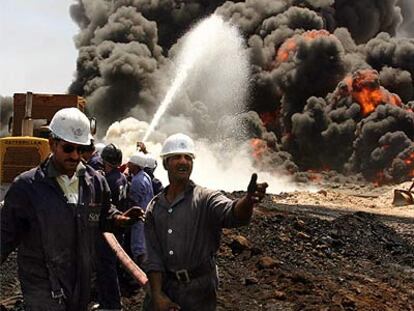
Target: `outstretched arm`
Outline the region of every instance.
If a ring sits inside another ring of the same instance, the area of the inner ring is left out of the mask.
[[[266,182],[262,183],[257,183],[257,173],[253,173],[247,189],[247,194],[240,199],[236,204],[234,208],[234,216],[238,219],[242,221],[247,221],[252,216],[253,210],[254,205],[262,200],[265,194],[268,185]]]

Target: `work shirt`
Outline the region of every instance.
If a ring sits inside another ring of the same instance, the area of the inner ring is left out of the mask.
[[[158,194],[164,189],[161,181],[158,179],[154,177],[153,179],[152,177],[152,183],[154,195],[157,195]]]
[[[90,159],[87,162],[88,166],[89,165],[96,170],[104,170],[104,166],[103,161],[99,153],[98,152],[94,152]]]
[[[145,268],[147,272],[156,271],[165,272],[165,270],[174,271],[184,269],[191,270],[212,259],[219,247],[222,228],[236,227],[247,224],[250,220],[242,222],[234,217],[233,210],[236,203],[217,191],[210,190],[197,185],[190,181],[183,192],[170,204],[166,198],[167,188],[153,199],[147,207],[145,225],[145,233],[148,257]]]
[[[56,176],[56,179],[59,185],[64,193],[68,203],[71,204],[77,204],[78,202],[79,179],[76,173],[71,177],[69,177],[66,175],[61,175],[54,169],[53,165],[49,165],[49,176]],[[77,168],[77,172],[78,171],[85,168],[83,164],[80,162]]]
[[[110,172],[106,173],[105,177],[108,183],[111,193],[112,204],[116,206],[118,210],[123,211],[127,209],[126,203],[127,195],[127,177],[116,168],[113,168]]]
[[[152,183],[154,195],[156,195],[161,192],[164,188],[161,181],[157,178],[154,175],[154,169],[145,168],[144,171],[148,174],[152,181]]]
[[[137,174],[133,176],[129,192],[129,198],[131,201],[132,206],[139,206],[145,210],[148,204],[153,197],[154,196],[153,191],[151,177],[150,179],[149,175],[142,170],[140,170]],[[144,233],[144,224],[141,222],[137,222],[132,226],[131,231],[131,251],[133,256],[136,257],[145,254],[146,252]]]

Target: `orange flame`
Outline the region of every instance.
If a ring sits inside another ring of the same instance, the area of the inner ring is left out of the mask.
[[[259,115],[265,127],[270,127],[268,126],[272,125],[277,122],[277,119],[279,115],[279,111],[277,110],[273,111],[263,112],[259,113]]]
[[[377,172],[373,182],[374,186],[378,187],[382,185],[383,183],[384,185],[385,179],[385,175],[383,171],[378,171],[380,172]]]
[[[268,148],[266,142],[258,138],[253,138],[252,140],[251,138],[250,144],[252,148],[253,149],[252,154],[255,159],[261,159],[263,155],[267,149]]]
[[[290,56],[295,54],[297,49],[298,42],[302,39],[308,42],[313,40],[319,37],[332,35],[327,31],[323,29],[321,30],[315,30],[307,31],[298,36],[295,36],[287,39],[280,47],[277,52],[276,59],[276,63],[279,64],[288,60]]]
[[[310,181],[317,182],[322,180],[323,179],[322,172],[327,172],[331,170],[330,166],[324,165],[321,168],[317,169],[309,169],[306,171],[308,174],[308,178]]]
[[[413,163],[414,159],[414,153],[411,153],[408,158],[404,160],[405,164],[410,165]]]
[[[404,158],[404,163],[411,168],[410,169],[410,170],[408,174],[409,177],[414,177],[414,152],[412,153],[405,159]]]
[[[367,116],[375,110],[378,105],[387,103],[398,106],[402,106],[402,102],[399,96],[380,86],[379,75],[376,70],[368,69],[355,71],[352,76],[348,76],[339,84],[335,93],[335,97],[339,99],[345,96],[351,96],[354,101],[358,102],[361,107],[361,112],[363,116]]]
[[[318,171],[314,170],[308,170],[307,173],[308,173],[307,175],[309,180],[313,182],[318,182],[322,180],[322,176]]]

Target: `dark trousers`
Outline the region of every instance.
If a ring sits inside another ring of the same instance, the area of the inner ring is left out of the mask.
[[[35,283],[29,282],[23,279],[20,279],[22,289],[25,308],[26,311],[66,311],[67,309],[66,305],[62,300],[60,304],[59,301],[51,297],[51,291],[49,281],[39,282]]]
[[[98,298],[100,309],[121,309],[121,302],[119,284],[117,270],[117,259],[115,255],[101,233],[98,233],[95,241],[96,251],[95,261],[96,277],[96,283]]]
[[[217,292],[218,280],[215,271],[210,274],[194,279],[189,283],[180,283],[179,281],[168,279],[163,275],[163,291],[170,299],[181,307],[180,311],[212,311],[216,310]],[[152,311],[153,309],[152,303],[148,294],[145,298],[142,310],[145,311]]]

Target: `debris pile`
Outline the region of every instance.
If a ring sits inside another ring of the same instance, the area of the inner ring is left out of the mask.
[[[217,260],[220,278],[220,286],[217,310],[414,310],[414,218],[374,214],[364,212],[342,211],[325,208],[325,213],[318,216],[306,210],[300,210],[292,203],[287,210],[276,203],[273,196],[268,195],[256,211],[250,226],[234,229],[224,229],[222,241]],[[1,268],[1,301],[11,310],[21,310],[21,303],[16,292],[15,258],[11,257]],[[135,287],[134,292],[124,293],[123,302],[126,310],[140,310],[143,299],[143,291]],[[237,197],[243,193],[233,193]],[[15,308],[10,301],[14,299]]]

